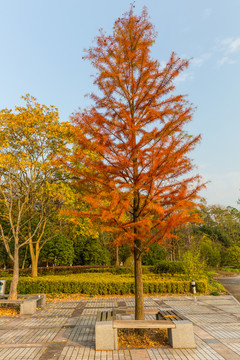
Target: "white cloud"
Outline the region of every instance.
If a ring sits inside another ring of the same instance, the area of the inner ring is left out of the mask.
[[[211,53],[206,53],[204,54],[203,54],[199,57],[193,58],[191,62],[192,65],[200,67],[205,61],[209,59],[212,55]]]
[[[232,65],[230,64],[235,64],[236,62],[236,61],[232,59],[227,56],[225,56],[221,58],[218,62],[219,65],[229,64]]]
[[[226,54],[234,53],[240,50],[240,37],[236,38],[228,38],[221,41],[223,42],[221,42],[224,48]]]
[[[231,65],[236,63],[237,62],[234,58],[239,52],[240,54],[240,37],[237,37],[233,38],[226,38],[220,41],[218,41],[218,45],[216,49],[222,53],[222,55],[218,61],[218,65],[222,66],[222,65],[226,64]]]

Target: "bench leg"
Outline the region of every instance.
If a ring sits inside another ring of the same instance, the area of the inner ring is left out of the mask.
[[[174,348],[196,348],[195,340],[194,337],[193,326],[191,322],[186,320],[179,320],[177,321],[173,321],[173,322],[176,326],[176,328],[170,329],[168,329],[168,338],[169,342],[173,349]]]
[[[113,324],[112,321],[99,321],[101,322],[96,322],[95,329],[95,349],[98,350],[118,350],[118,338],[117,329],[113,328]]]
[[[35,313],[36,313],[36,309],[37,305],[36,306],[37,300],[26,300],[28,301],[23,301],[20,306],[20,315],[31,315]]]

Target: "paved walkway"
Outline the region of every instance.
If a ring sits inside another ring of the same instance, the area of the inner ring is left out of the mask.
[[[230,276],[232,277],[217,278],[218,281],[222,283],[226,290],[227,289],[240,303],[240,276]]]
[[[194,327],[197,349],[190,349],[174,350],[169,347],[163,347],[155,349],[141,350],[94,351],[94,325],[96,321],[96,315],[99,310],[109,310],[125,303],[130,307],[134,306],[134,298],[94,299],[64,302],[49,302],[45,309],[39,311],[33,316],[0,317],[0,360],[150,360],[224,360],[240,360],[240,306],[233,297],[227,295],[216,297],[209,296],[195,297],[145,297],[145,307],[152,308],[165,306],[171,307],[184,315],[194,323]],[[153,315],[148,315],[149,319]]]

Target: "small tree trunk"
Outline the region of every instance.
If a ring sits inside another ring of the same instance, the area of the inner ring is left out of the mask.
[[[38,261],[40,252],[39,245],[40,244],[36,243],[35,249],[34,251],[34,246],[31,240],[29,244],[31,259],[31,265],[32,273],[32,277],[37,277],[38,275]]]
[[[120,247],[116,246],[116,266],[119,266],[119,248]]]
[[[25,268],[25,264],[27,256],[27,252],[28,248],[26,245],[25,253],[22,265],[21,269],[24,269]]]
[[[142,269],[142,260],[140,248],[140,241],[136,241],[135,243],[134,254],[134,262],[135,282],[135,319],[138,320],[144,320],[144,301],[143,290]]]
[[[34,256],[36,257],[32,258],[32,277],[37,277],[38,275],[38,257]]]
[[[19,243],[15,244],[14,253],[14,257],[13,272],[13,276],[10,288],[9,296],[8,299],[11,300],[16,300],[17,298],[17,287],[19,279],[19,248],[18,244]]]

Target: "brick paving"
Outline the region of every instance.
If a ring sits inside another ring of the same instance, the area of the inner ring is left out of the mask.
[[[90,299],[63,302],[59,301],[48,302],[44,309],[31,316],[0,317],[0,360],[225,360],[240,360],[240,304],[231,296],[226,295],[219,297],[206,296],[196,297],[187,296],[183,297],[146,297],[144,302],[147,309],[168,308],[175,309],[193,322],[197,349],[173,349],[168,346],[161,347],[154,349],[135,349],[112,351],[95,351],[94,343],[95,339],[94,329],[98,311],[106,311],[122,307],[134,307],[134,298]],[[153,315],[147,314],[146,319],[154,319]]]

